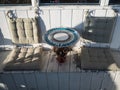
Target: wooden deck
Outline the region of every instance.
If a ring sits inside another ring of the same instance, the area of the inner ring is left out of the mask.
[[[42,72],[46,72],[44,71],[49,72],[75,72],[80,70],[80,69],[76,67],[75,60],[74,58],[77,58],[77,52],[73,51],[71,51],[67,54],[67,58],[65,62],[65,63],[60,64],[60,62],[59,64],[57,60],[56,59],[56,54],[52,51],[44,51],[43,53],[43,57],[44,56],[42,60],[42,65],[41,63],[42,67],[41,68]]]
[[[79,61],[80,58],[78,57],[79,53],[80,50],[77,51],[79,52],[75,51],[70,51],[67,55],[67,57],[66,62],[61,64],[57,62],[59,61],[56,60],[56,54],[52,51],[44,51],[42,57],[43,55],[42,59],[41,64],[41,71],[44,72],[80,72],[81,70],[80,66],[77,65],[81,65]],[[115,65],[117,62],[118,67],[120,67],[120,59],[119,61],[120,56],[120,52],[114,51],[112,51],[111,54],[114,60],[115,60]]]
[[[120,71],[101,71],[79,70],[81,69],[77,67],[76,64],[75,60],[77,57],[78,52],[74,51],[72,51],[68,53],[66,62],[62,64],[59,64],[56,60],[56,56],[54,52],[52,51],[43,51],[43,54],[42,52],[43,57],[41,63],[41,71],[14,71],[4,72],[0,73],[0,85],[3,85],[5,89],[1,89],[2,87],[0,86],[0,90],[6,90],[6,88],[9,88],[9,90],[120,90],[120,84],[119,86],[120,80]],[[117,52],[113,52],[114,59],[115,57],[117,61],[119,63],[120,54]]]
[[[42,72],[79,72],[84,69],[81,68],[81,61],[79,55],[83,54],[81,53],[81,49],[80,49],[76,51],[73,50],[68,52],[67,57],[65,62],[60,64],[56,59],[57,56],[56,55],[52,50],[43,50],[41,57],[40,70]],[[115,62],[114,61],[113,65],[114,63],[118,65],[119,69],[120,67],[120,52],[116,51],[114,51],[112,50],[111,54]],[[3,72],[4,63],[3,65],[2,61],[3,63],[6,56],[7,58],[7,55],[11,52],[9,51],[2,51],[1,53],[0,51],[0,56],[2,57],[0,61],[0,71]],[[97,59],[96,57],[93,57],[93,59]],[[103,54],[98,54],[101,55],[104,57]],[[88,54],[88,58],[90,58],[89,56],[91,55],[89,55]],[[87,56],[86,56],[85,56],[82,58],[87,57]],[[115,70],[116,69],[112,70],[115,71]],[[100,58],[103,59],[105,58]],[[96,60],[98,61],[100,60]],[[85,61],[84,63],[86,63]],[[90,68],[89,70],[91,70]],[[119,70],[118,68],[117,70]],[[108,62],[109,64],[109,61]],[[96,70],[97,72],[97,69]]]

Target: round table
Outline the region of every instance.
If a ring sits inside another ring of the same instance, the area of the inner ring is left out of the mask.
[[[61,63],[65,62],[67,53],[70,51],[72,46],[77,42],[79,38],[79,34],[76,30],[69,28],[54,28],[49,30],[45,33],[44,38],[45,42],[50,45],[53,46],[53,49],[57,56],[57,60],[60,64]]]

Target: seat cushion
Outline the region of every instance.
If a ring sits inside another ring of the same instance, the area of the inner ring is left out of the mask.
[[[4,62],[6,64],[4,68],[5,71],[8,70],[6,71],[11,70],[40,70],[40,66],[41,58],[42,51],[41,47],[37,47],[33,48],[34,47],[30,48],[23,47],[21,48],[17,48],[13,49],[9,56],[7,58]]]
[[[10,27],[10,30],[12,38],[12,42],[16,44],[34,44],[42,42],[41,41],[41,33],[40,35],[41,31],[39,26],[38,28],[38,18],[37,17],[35,18],[15,18],[17,19],[12,18],[8,18],[8,23]]]
[[[114,24],[115,22],[115,18],[117,17],[98,17],[88,16],[85,18],[84,27],[84,31],[82,33],[83,38],[94,42],[106,43],[110,43],[110,39],[114,25],[116,24]]]
[[[111,55],[111,50],[107,48],[97,48],[83,47],[81,50],[81,52],[78,58],[79,58],[79,60],[81,63],[81,65],[80,65],[82,69],[91,70],[112,70],[112,71],[116,70],[120,70],[120,69],[113,58],[112,53]]]

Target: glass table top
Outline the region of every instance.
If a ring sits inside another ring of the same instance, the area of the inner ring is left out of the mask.
[[[45,34],[43,39],[44,39],[46,43],[52,46],[61,47],[66,47],[74,45],[78,40],[80,36],[79,37],[79,33],[75,30],[70,28],[55,28],[48,30]]]

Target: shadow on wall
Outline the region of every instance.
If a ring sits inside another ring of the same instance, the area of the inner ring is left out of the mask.
[[[104,17],[94,16],[94,11],[89,11],[86,15],[85,20],[84,22],[79,24],[74,27],[80,34],[84,39],[89,40],[93,42],[105,43],[109,43],[111,42],[112,34],[113,36],[113,31],[116,21],[117,15],[109,17],[108,16]]]
[[[1,28],[0,30],[0,45],[4,45],[4,37],[1,31]]]
[[[95,82],[96,82],[94,86],[90,88],[97,87],[97,86],[95,85],[100,85],[99,88],[96,88],[96,90],[100,89],[101,90],[119,90],[116,85],[119,85],[115,82],[117,71],[119,71],[120,70],[120,66],[113,57],[113,56],[110,52],[108,48],[87,48],[83,47],[79,54],[77,59],[75,59],[76,61],[76,67],[80,68],[81,69],[86,71],[86,72],[90,70],[91,71],[93,71],[93,75],[98,72],[100,72],[99,75],[102,72],[104,72],[103,76],[97,77],[90,77],[94,80],[94,79],[98,79],[102,81],[94,81]],[[86,17],[86,19],[84,23],[78,24],[77,26],[73,27],[78,31],[82,38],[89,40],[93,42],[100,43],[110,43],[110,40],[113,33],[113,29],[116,21],[116,17]],[[82,29],[78,28],[80,27],[83,26],[83,28]],[[86,86],[87,88],[87,83],[86,82]],[[82,80],[84,80],[83,78]],[[92,83],[91,81],[90,83]],[[87,90],[89,89],[85,89]]]
[[[40,16],[38,18],[38,24],[40,29],[40,33],[42,42],[43,42],[43,39],[42,38],[46,31],[46,27],[44,23],[44,22]]]
[[[79,54],[78,55],[76,54],[73,55],[75,60],[76,66],[76,68],[79,68],[81,70],[84,70],[83,72],[81,71],[82,75],[81,73],[81,78],[80,84],[81,84],[80,90],[120,90],[120,88],[116,85],[120,85],[118,84],[120,83],[115,81],[119,81],[115,78],[120,76],[118,75],[120,74],[116,74],[119,72],[118,68],[120,68],[120,67],[115,64],[117,64],[114,60],[108,48],[93,48],[83,47]],[[75,83],[74,81],[73,83]]]
[[[9,39],[5,39],[1,30],[1,27],[0,30],[0,45],[11,45],[11,42],[13,42]]]
[[[41,37],[42,38],[46,31],[46,27],[44,22],[40,15],[44,12],[43,11],[39,9],[37,10],[39,10],[38,15],[38,24],[40,29]],[[44,44],[43,38],[42,41]]]
[[[82,23],[74,27],[80,34],[80,36],[81,34],[83,38],[89,40],[93,42],[106,43],[110,43],[111,35],[112,37],[112,32],[114,25],[115,21],[115,17],[86,17],[86,19],[83,25],[83,23]],[[79,27],[81,27],[82,24],[83,28],[83,29],[80,30]]]
[[[40,16],[38,18],[39,22],[39,26],[41,29],[43,35],[46,31],[46,27],[44,22]]]
[[[84,24],[85,23],[81,23],[73,27],[81,36],[83,30]]]
[[[84,25],[84,29],[85,29],[83,33],[82,34],[83,38],[90,40],[94,42],[109,43],[110,43],[110,40],[111,36],[115,21],[115,17],[86,17],[86,20]]]

